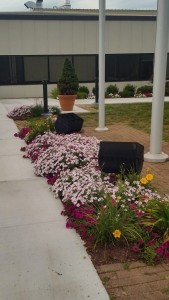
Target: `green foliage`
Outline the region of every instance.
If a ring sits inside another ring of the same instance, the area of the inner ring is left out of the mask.
[[[88,95],[88,94],[84,92],[79,92],[78,90],[77,95],[77,99],[86,99]]]
[[[53,120],[49,117],[39,120],[40,121],[34,120],[29,122],[29,128],[31,128],[31,130],[26,137],[26,142],[30,142],[34,139],[39,135],[43,135],[45,132],[50,131],[54,131],[55,129],[55,124],[54,120]]]
[[[42,112],[43,114],[43,109],[42,105],[38,104],[36,104],[36,105],[31,107],[31,117],[37,117],[41,116]]]
[[[144,251],[141,252],[141,256],[145,261],[148,265],[154,265],[155,263],[155,259],[157,255],[157,252],[156,254],[155,250],[159,245],[159,243],[157,242],[152,245],[144,248]]]
[[[134,85],[128,84],[123,88],[123,91],[118,93],[120,94],[119,95],[123,98],[128,98],[133,97],[135,93],[135,89],[136,89]]]
[[[52,89],[50,94],[51,98],[56,99],[58,96],[59,92],[57,88],[54,88]]]
[[[87,94],[88,97],[89,91],[89,90],[87,86],[79,86],[78,93],[83,93]]]
[[[94,224],[91,230],[95,240],[95,244],[101,243],[106,245],[111,242],[115,243],[120,242],[129,245],[129,243],[141,238],[142,238],[142,231],[140,225],[136,224],[134,212],[130,208],[126,209],[119,206],[113,202],[111,197],[106,196],[104,204],[100,206],[96,209],[97,213],[96,212],[97,218],[96,224]],[[121,236],[115,237],[114,235],[116,231]]]
[[[73,95],[77,94],[77,93],[79,86],[77,75],[76,76],[74,68],[69,59],[66,58],[63,68],[62,73],[57,85],[58,86],[59,94],[62,95]]]
[[[56,106],[51,106],[49,109],[50,113],[54,115],[59,115],[61,112],[60,108]]]
[[[106,90],[106,94],[117,94],[119,91],[119,87],[118,89],[117,85],[109,85]]]
[[[169,241],[169,202],[161,202],[155,199],[151,199],[153,200],[150,200],[145,210],[145,214],[141,222],[144,226],[152,228],[160,231],[164,241]]]
[[[80,99],[87,99],[89,94],[89,90],[87,86],[80,86],[77,93],[77,98]]]
[[[145,85],[145,86],[140,87],[137,89],[137,93],[145,94],[148,93],[152,93],[153,87],[154,86],[149,86]]]
[[[119,91],[119,95],[123,98],[130,98],[134,96],[133,92],[128,90],[124,90],[120,92]]]

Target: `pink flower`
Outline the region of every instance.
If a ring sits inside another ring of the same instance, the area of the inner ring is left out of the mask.
[[[139,248],[137,245],[135,245],[132,247],[132,251],[135,252],[139,252],[140,249]]]

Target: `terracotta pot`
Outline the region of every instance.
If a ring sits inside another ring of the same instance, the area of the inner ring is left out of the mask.
[[[72,111],[73,109],[74,103],[77,96],[75,95],[58,95],[59,100],[62,112],[63,111]]]

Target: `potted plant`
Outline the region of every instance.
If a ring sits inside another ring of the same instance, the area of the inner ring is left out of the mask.
[[[58,97],[60,102],[61,109],[64,111],[72,111],[73,109],[74,103],[77,96],[77,94],[76,96],[79,86],[78,79],[76,74],[74,68],[69,59],[65,59],[65,60],[61,76],[57,84],[59,93]]]

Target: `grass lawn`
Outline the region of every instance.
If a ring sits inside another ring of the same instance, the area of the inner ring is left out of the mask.
[[[145,131],[146,133],[150,133],[151,121],[151,110],[152,104],[150,103],[135,103],[131,104],[107,104],[105,105],[105,109],[106,125],[110,125],[116,123],[125,123],[137,129]],[[80,114],[81,113],[77,114],[82,117],[84,120],[84,126],[88,127],[92,127],[92,126],[96,127],[98,124],[98,106],[94,104],[93,108],[95,108],[95,112],[86,113]],[[163,138],[164,140],[169,142],[169,103],[165,103],[164,106],[164,117]]]

